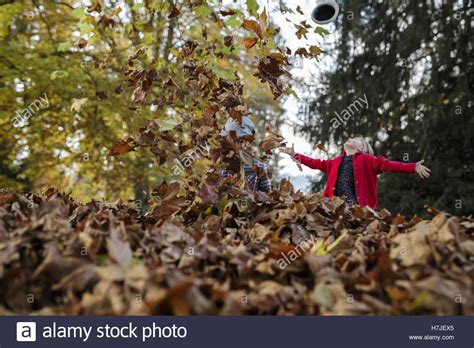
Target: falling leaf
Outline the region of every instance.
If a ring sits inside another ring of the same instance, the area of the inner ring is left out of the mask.
[[[245,38],[244,41],[244,45],[246,49],[249,49],[253,47],[258,41],[258,39],[256,38]]]
[[[259,148],[264,152],[269,152],[274,149],[281,147],[283,147],[286,145],[285,140],[283,137],[275,133],[271,132],[259,143]]]
[[[237,13],[236,11],[231,9],[226,9],[228,10],[221,10],[220,13],[222,16],[231,16]]]
[[[122,8],[120,7],[115,8],[110,14],[110,18],[111,17],[115,16],[122,12]]]
[[[178,121],[172,118],[168,118],[170,119],[156,119],[155,121],[158,126],[159,126],[161,131],[168,131],[173,129],[180,124]]]
[[[102,7],[100,1],[93,1],[91,5],[87,7],[87,12],[89,12],[90,13],[96,11],[94,12],[100,13],[102,9]]]
[[[253,20],[249,20],[245,19],[243,23],[243,26],[246,30],[254,32],[261,40],[263,38],[263,34],[262,29],[260,25],[257,21]]]
[[[180,15],[181,12],[179,10],[176,6],[173,6],[171,11],[169,15],[168,14],[168,19],[174,18]]]
[[[59,79],[63,79],[68,77],[69,75],[67,71],[61,70],[56,70],[51,73],[50,78],[52,80]]]
[[[303,37],[306,39],[307,39],[306,33],[307,35],[308,31],[306,28],[305,28],[301,26],[298,26],[298,29],[296,33],[295,33],[299,40],[300,39]]]
[[[134,148],[130,141],[126,140],[120,140],[112,147],[108,155],[111,156],[121,155],[129,152],[133,150]]]
[[[329,30],[328,32],[325,28],[321,27],[319,27],[319,26],[315,28],[314,33],[321,35],[323,37],[329,34]]]
[[[315,144],[313,148],[316,149],[326,152],[327,152],[326,148],[325,148],[324,144],[317,144],[316,146]]]
[[[71,112],[78,113],[80,112],[81,108],[87,105],[89,100],[87,99],[89,98],[82,98],[78,99],[73,99],[73,102],[71,106]]]
[[[258,17],[258,12],[259,6],[257,0],[246,0],[246,4],[247,10],[250,14],[256,17]]]
[[[321,53],[322,52],[320,48],[317,46],[313,45],[309,47],[309,50],[311,57],[315,57]]]

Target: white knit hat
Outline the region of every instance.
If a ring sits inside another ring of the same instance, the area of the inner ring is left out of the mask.
[[[237,138],[247,136],[252,136],[254,132],[255,127],[254,124],[249,117],[245,116],[242,119],[242,125],[239,124],[235,119],[231,118],[228,119],[223,130],[219,134],[226,137],[231,131],[235,131]]]

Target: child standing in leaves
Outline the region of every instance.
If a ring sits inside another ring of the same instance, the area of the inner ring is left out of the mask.
[[[251,140],[255,133],[254,125],[248,116],[243,116],[241,125],[233,119],[229,119],[220,135],[227,137],[235,138],[239,147],[240,147],[239,156],[242,163],[247,185],[250,190],[255,191],[269,192],[271,189],[271,183],[268,174],[268,165],[253,158],[251,150]],[[225,177],[230,174],[227,169],[220,174]],[[228,140],[233,141],[233,138]]]
[[[282,148],[281,151],[285,153],[293,156],[295,160],[311,168],[320,170],[328,176],[328,181],[324,193],[324,197],[330,197],[337,196],[344,197],[349,204],[357,204],[374,208],[378,207],[377,193],[377,175],[386,172],[393,172],[413,174],[417,173],[422,179],[430,177],[430,169],[422,165],[423,160],[415,163],[407,163],[392,161],[386,158],[374,156],[373,151],[369,143],[363,137],[350,138],[345,142],[343,154],[331,160],[321,160],[308,157],[298,153],[294,154],[290,148]]]

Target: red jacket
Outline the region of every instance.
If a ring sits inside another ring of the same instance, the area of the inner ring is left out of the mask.
[[[358,204],[375,208],[378,207],[377,192],[377,175],[384,172],[415,173],[416,163],[405,163],[393,161],[383,157],[378,157],[365,153],[356,153],[353,157],[354,180]],[[333,197],[337,179],[339,166],[345,153],[331,160],[324,160],[314,159],[301,154],[296,154],[295,159],[310,168],[320,170],[328,176],[327,184],[324,193],[324,197]]]

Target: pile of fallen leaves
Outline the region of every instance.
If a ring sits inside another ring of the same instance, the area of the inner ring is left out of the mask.
[[[52,188],[40,196],[0,190],[0,313],[112,315],[133,314],[215,314],[228,315],[251,314],[382,315],[405,314],[474,315],[473,289],[474,285],[474,219],[454,216],[428,208],[432,220],[414,218],[407,222],[402,216],[393,216],[387,211],[357,206],[349,207],[339,198],[326,199],[319,192],[308,196],[294,191],[290,182],[285,180],[264,201],[256,195],[228,195],[216,201],[190,205],[187,199],[179,195],[179,184],[163,183],[154,191],[158,204],[144,216],[129,205],[119,202],[113,204],[96,201],[83,204]]]

